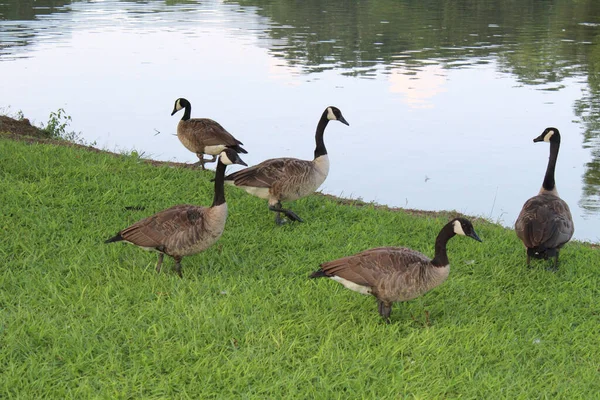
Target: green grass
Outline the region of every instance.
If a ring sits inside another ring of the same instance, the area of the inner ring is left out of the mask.
[[[125,244],[104,245],[102,241],[136,220],[178,203],[211,204],[213,172],[148,165],[133,157],[98,154],[71,147],[17,142],[0,138],[0,397],[39,398],[405,398],[596,398],[600,392],[600,282],[598,249],[572,241],[561,252],[561,271],[549,273],[539,261],[532,270],[525,269],[525,252],[513,231],[477,219],[474,224],[483,244],[459,236],[448,243],[452,269],[447,282],[419,299],[394,306],[391,325],[382,324],[374,299],[351,292],[331,280],[306,278],[322,262],[377,246],[406,245],[432,256],[434,237],[449,217],[420,216],[374,208],[345,206],[322,196],[310,196],[291,205],[306,223],[276,227],[265,203],[230,186],[226,190],[230,213],[225,232],[218,244],[201,254],[183,259],[183,280],[170,271],[174,261],[166,258],[162,274],[155,274],[156,255]],[[430,313],[430,325],[425,325],[425,309]]]

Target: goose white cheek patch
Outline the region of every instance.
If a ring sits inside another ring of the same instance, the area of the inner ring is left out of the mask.
[[[462,235],[463,235],[464,237],[465,233],[460,222],[457,219],[453,224],[453,229],[455,234]]]
[[[333,112],[331,108],[332,107],[328,107],[328,111],[327,116],[328,120],[337,120],[337,118]]]
[[[226,152],[222,152],[220,156],[221,158],[221,162],[226,165],[230,165],[234,163],[228,157]]]
[[[554,134],[555,133],[554,130],[550,130],[544,137],[544,141],[547,142],[549,142],[551,138]]]

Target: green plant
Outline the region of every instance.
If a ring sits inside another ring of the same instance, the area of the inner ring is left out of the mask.
[[[10,106],[6,106],[8,107],[4,107],[0,108],[0,115],[3,115],[20,121],[24,119],[24,114],[22,110],[19,110],[13,113]]]
[[[85,145],[95,145],[95,142],[91,143],[86,142],[82,137],[81,132],[66,131],[72,120],[71,116],[67,114],[63,108],[59,108],[56,112],[51,112],[47,124],[42,126],[42,128],[50,138],[64,140],[75,143]]]
[[[63,108],[59,108],[56,112],[51,112],[47,124],[42,129],[47,133],[49,137],[54,138],[64,138],[67,134],[66,130],[68,126],[72,120],[71,116],[67,115]]]

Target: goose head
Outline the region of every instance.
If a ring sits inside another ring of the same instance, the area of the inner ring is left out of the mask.
[[[338,108],[333,106],[329,106],[328,108],[327,106],[327,119],[331,121],[335,120],[340,122],[348,126],[350,124],[346,121],[341,112]]]
[[[172,111],[171,115],[173,115],[180,110],[191,106],[191,104],[187,99],[183,98],[178,98],[175,102],[173,111]]]
[[[543,141],[546,142],[560,143],[560,134],[557,128],[549,127],[542,132],[542,134],[534,139],[533,140],[534,143]]]
[[[219,156],[219,160],[222,164],[226,165],[237,164],[245,166],[247,166],[247,164],[241,159],[236,151],[230,148],[226,148],[221,152]]]
[[[451,221],[453,228],[454,233],[458,235],[467,236],[482,243],[482,240],[478,236],[475,231],[470,221],[464,218],[456,218]]]

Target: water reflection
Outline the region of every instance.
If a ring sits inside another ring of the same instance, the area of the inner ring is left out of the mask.
[[[214,34],[242,37],[255,48],[265,49],[270,56],[268,63],[269,79],[279,81],[289,87],[300,87],[302,82],[326,79],[334,85],[351,85],[331,78],[332,74],[386,83],[386,90],[397,98],[416,115],[406,123],[413,134],[420,134],[421,117],[432,118],[422,110],[433,109],[440,120],[461,119],[462,106],[441,110],[439,99],[453,90],[453,85],[460,75],[466,97],[478,93],[467,85],[482,83],[474,78],[483,71],[497,71],[514,77],[519,85],[548,93],[547,103],[559,102],[569,84],[580,82],[585,89],[571,106],[582,127],[584,148],[589,149],[591,159],[584,166],[578,206],[590,216],[600,216],[600,54],[598,48],[600,29],[600,2],[594,0],[568,1],[524,0],[516,6],[513,2],[450,0],[401,1],[383,0],[365,2],[327,1],[243,0],[219,2],[177,1],[36,1],[0,0],[0,65],[26,57],[41,44],[55,46],[78,30],[86,30],[78,36],[90,46],[102,39],[93,33],[109,33],[114,44],[124,32],[147,35],[155,33],[157,48],[138,49],[134,55],[143,54],[142,66],[158,62],[147,51],[159,52],[173,39],[167,35],[184,32],[192,51],[198,51],[206,37],[223,45]],[[162,74],[175,67],[177,60],[165,60]],[[225,55],[229,68],[235,68],[232,55]],[[460,71],[472,71],[473,82]],[[102,71],[95,71],[90,80],[98,79]],[[589,239],[598,240],[597,236],[586,234]],[[368,100],[356,106],[370,105]],[[420,203],[411,203],[412,207],[419,208]],[[500,113],[497,118],[510,117]],[[467,105],[472,98],[465,97]]]
[[[33,20],[44,15],[53,14],[59,12],[66,12],[70,10],[66,5],[70,5],[73,1],[43,0],[30,0],[8,1],[4,1],[0,2],[0,20],[10,20],[14,21]]]
[[[6,56],[10,55],[17,51],[19,47],[23,50],[28,46],[34,44],[36,39],[46,31],[56,35],[60,35],[59,30],[56,26],[50,27],[40,24],[36,24],[35,20],[57,13],[66,13],[70,10],[68,6],[72,1],[34,0],[25,0],[23,1],[4,1],[0,2],[0,21],[1,25],[0,34],[0,59],[6,59]]]
[[[513,74],[524,84],[537,86],[542,90],[557,91],[563,88],[564,79],[577,76],[587,80],[588,90],[574,107],[584,126],[584,145],[592,149],[592,161],[587,163],[580,206],[592,214],[600,211],[600,53],[597,45],[600,41],[600,1],[590,0],[577,2],[532,0],[519,2],[519,6],[509,2],[429,1],[322,2],[318,1],[300,2],[256,0],[235,0],[238,5],[259,7],[257,13],[277,23],[268,33],[274,42],[270,49],[274,56],[283,58],[293,65],[300,65],[305,73],[320,72],[327,69],[343,69],[347,75],[368,77],[378,73],[392,74],[393,90],[406,93],[406,100],[414,105],[427,107],[427,98],[443,89],[444,73],[439,68],[459,68],[472,66],[474,62],[485,62],[492,57],[497,58],[500,70]]]

